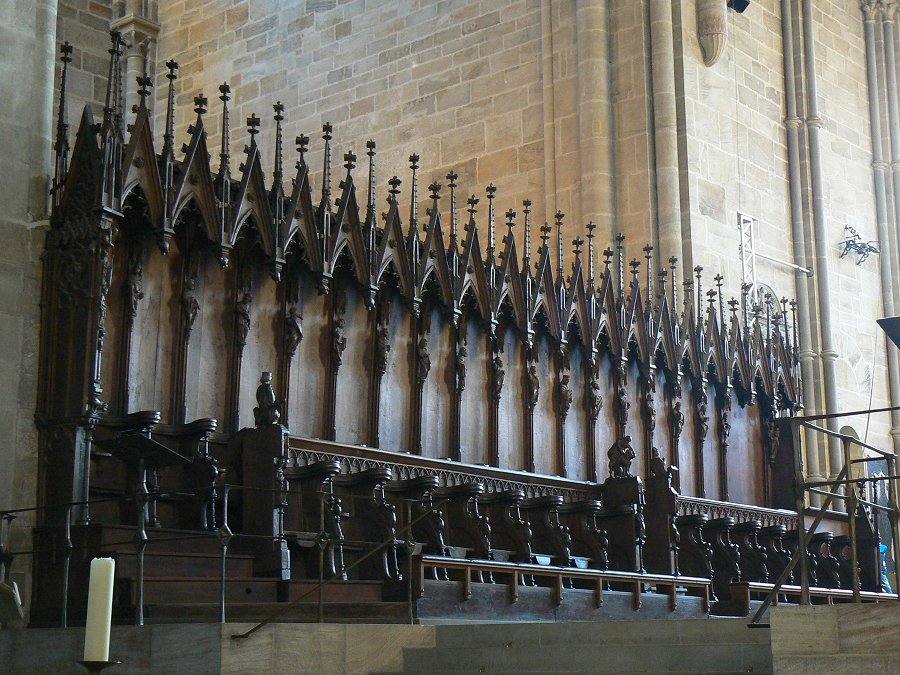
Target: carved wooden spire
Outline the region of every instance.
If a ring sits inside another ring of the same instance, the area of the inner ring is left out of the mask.
[[[558,210],[555,214],[555,221],[557,232],[558,253],[557,262],[557,271],[560,284],[563,284],[564,278],[563,255],[563,241],[562,234],[564,214]]]
[[[623,244],[625,237],[623,233],[618,233],[615,238],[616,246],[618,279],[619,295],[620,299],[624,293],[624,248]]]
[[[523,201],[523,208],[525,216],[524,230],[524,247],[523,270],[530,274],[531,246],[531,200],[527,199]]]
[[[413,233],[417,233],[418,223],[418,170],[420,167],[419,163],[420,157],[415,153],[409,156],[409,160],[412,177],[410,201],[410,216],[409,229],[410,237]]]
[[[486,194],[488,201],[488,224],[489,228],[488,235],[488,251],[487,256],[488,262],[493,262],[495,253],[495,230],[494,207],[494,200],[497,188],[493,184],[489,184],[486,189]]]
[[[274,115],[273,118],[276,124],[275,156],[274,160],[273,183],[273,190],[279,190],[283,182],[283,176],[282,123],[284,119],[284,112],[285,108],[281,101],[277,101],[273,106]]]
[[[322,128],[325,144],[323,164],[323,175],[322,196],[320,206],[324,212],[326,209],[330,211],[332,194],[331,157],[332,124],[325,123]]]
[[[368,186],[367,201],[365,225],[368,235],[370,247],[370,251],[374,251],[374,232],[376,225],[375,186],[375,167],[376,145],[375,141],[370,139],[366,144],[368,160]]]
[[[457,209],[456,192],[458,175],[455,171],[451,171],[447,174],[448,184],[450,191],[451,226],[450,235],[450,243],[451,253],[456,254],[458,251],[458,232]]]
[[[164,158],[169,157],[174,158],[174,105],[175,99],[174,84],[178,77],[179,64],[173,60],[168,60],[165,65],[168,71],[165,78],[169,81],[167,95],[166,119],[162,152]]]
[[[594,233],[596,226],[594,222],[590,221],[587,226],[588,263],[588,284],[590,288],[591,297],[595,292],[595,280],[594,257],[593,241],[595,236]]]
[[[60,59],[62,66],[58,115],[56,131],[54,176],[52,190],[52,203],[54,212],[59,205],[68,170],[68,158],[70,146],[68,137],[67,106],[67,73],[68,65],[72,60],[72,46],[66,41],[62,46]]]

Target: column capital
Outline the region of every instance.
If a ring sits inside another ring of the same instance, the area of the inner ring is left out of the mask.
[[[113,20],[110,24],[110,28],[118,31],[125,35],[131,34],[135,36],[134,42],[138,42],[148,38],[155,39],[159,33],[161,28],[160,24],[143,16],[133,14],[129,14],[120,18]],[[132,47],[131,43],[128,47]]]
[[[894,22],[900,2],[897,0],[879,0],[879,7],[882,17],[883,22],[888,23]]]
[[[862,0],[860,4],[860,8],[863,13],[865,23],[874,22],[878,10],[879,0]]]

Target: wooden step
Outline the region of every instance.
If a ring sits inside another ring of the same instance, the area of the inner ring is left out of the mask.
[[[145,528],[148,539],[147,550],[157,552],[190,552],[212,554],[218,554],[220,546],[215,533],[196,530],[183,530],[171,528]],[[114,551],[133,552],[136,527],[124,525],[104,525],[89,525],[84,528],[92,539],[98,542],[103,549]]]
[[[221,571],[221,557],[217,554],[190,552],[179,552],[155,551],[149,546],[144,555],[144,577],[209,577],[218,579]],[[226,558],[226,576],[239,578],[253,576],[253,556],[247,555],[229,554]],[[116,571],[118,577],[137,577],[137,559],[136,554],[119,550],[116,554]]]
[[[381,602],[383,598],[384,583],[379,581],[354,581],[333,582],[323,586],[323,595],[327,602]],[[289,587],[287,601],[292,602],[301,598],[303,594],[311,591],[312,593],[304,598],[304,602],[317,602],[318,594],[316,581],[291,581]]]
[[[323,604],[324,621],[342,623],[409,623],[409,608],[407,603],[391,602],[366,603],[354,602],[331,602]],[[278,612],[278,622],[317,622],[319,614],[317,603],[302,602],[292,606],[285,603],[226,603],[226,617],[228,622],[249,622],[262,621]],[[219,605],[214,603],[188,603],[174,605],[162,604],[148,605],[145,609],[145,622],[149,624],[158,623],[168,623],[215,622],[219,620]]]
[[[180,577],[176,578],[158,577],[144,577],[144,605],[160,604],[218,603],[220,595],[220,581],[214,578],[204,577]],[[280,580],[249,577],[226,578],[225,589],[226,602],[278,603],[280,599],[279,590]],[[136,599],[137,581],[134,577],[117,579],[118,591],[118,604],[134,605]]]
[[[284,601],[296,601],[306,593],[312,591],[303,601],[316,604],[319,599],[315,581],[283,582],[275,578],[247,577],[226,577],[226,603],[276,603]],[[144,582],[144,605],[156,604],[175,605],[198,603],[218,603],[220,596],[220,580],[212,577],[182,577],[174,578],[146,576]],[[339,581],[323,586],[323,600],[330,603],[382,603],[382,582]],[[130,576],[118,580],[118,605],[133,605],[136,598],[136,577]]]

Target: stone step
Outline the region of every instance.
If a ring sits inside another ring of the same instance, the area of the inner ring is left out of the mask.
[[[513,644],[508,647],[465,647],[404,650],[404,673],[422,675],[428,673],[540,673],[546,675],[553,673],[686,673],[772,672],[772,657],[768,645],[712,642],[712,638],[708,644],[670,644],[642,645],[636,642],[626,645],[559,645],[555,649],[549,646]]]

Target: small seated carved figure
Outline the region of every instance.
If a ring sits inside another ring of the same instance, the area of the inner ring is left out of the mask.
[[[610,476],[614,478],[625,478],[631,475],[630,470],[631,464],[637,455],[631,445],[632,440],[630,436],[625,436],[614,443],[608,451]]]

